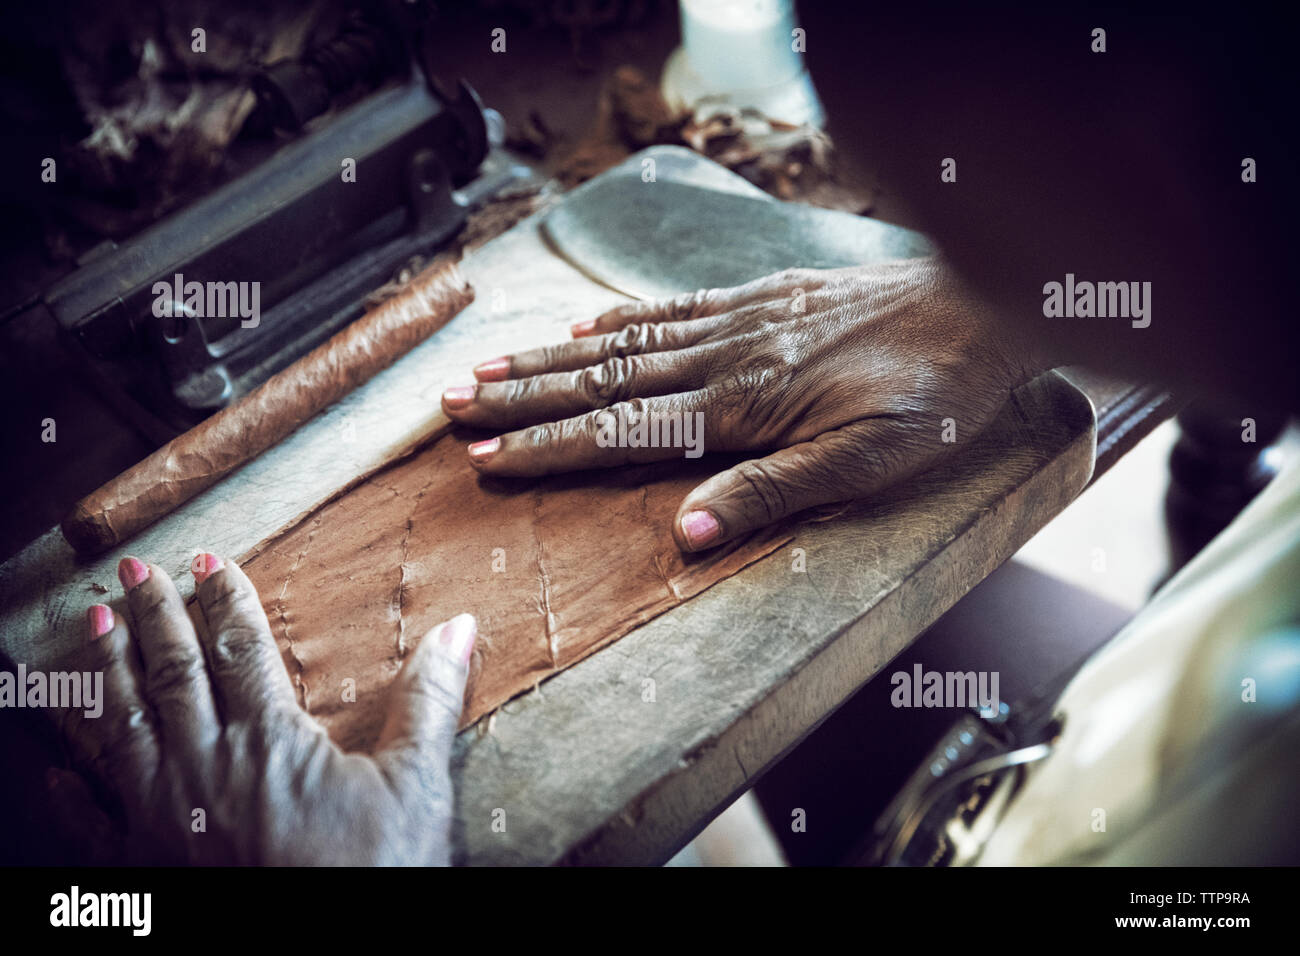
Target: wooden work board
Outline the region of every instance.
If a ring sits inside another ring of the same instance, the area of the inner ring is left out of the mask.
[[[454,833],[457,861],[483,864],[662,863],[751,782],[1070,502],[1089,481],[1096,437],[1089,399],[1053,372],[1020,389],[996,421],[947,467],[927,473],[829,520],[798,523],[787,543],[510,701],[459,736],[452,764],[458,792]],[[114,567],[123,552],[163,565],[185,589],[189,562],[198,550],[248,557],[352,484],[412,450],[413,437],[443,428],[438,396],[445,387],[471,381],[470,367],[485,359],[563,339],[571,322],[596,315],[625,298],[585,277],[545,246],[533,217],[469,254],[462,265],[479,296],[461,315],[394,365],[253,462],[129,542],[124,550],[82,563],[54,528],[0,567],[0,652],[31,667],[55,668],[84,638],[84,610],[89,603],[122,598]],[[723,189],[750,190],[742,180],[685,150],[658,147],[659,172]]]

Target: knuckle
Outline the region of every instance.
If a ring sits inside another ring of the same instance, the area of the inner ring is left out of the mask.
[[[763,392],[780,391],[793,385],[803,363],[803,346],[797,335],[779,327],[768,331],[753,333],[746,337],[748,356],[736,373],[749,389]]]
[[[132,611],[137,623],[143,627],[154,628],[169,621],[174,615],[172,606],[164,589],[159,587],[153,587],[146,589],[143,586],[137,590],[137,596],[132,603]]]
[[[650,407],[646,399],[634,397],[619,403],[617,410],[627,422],[629,428],[637,424],[650,414]]]
[[[576,419],[569,419],[554,423],[550,427],[550,441],[556,444],[569,444],[580,441],[585,441],[593,438],[595,432],[599,427],[598,413],[582,416]]]
[[[749,498],[758,506],[765,521],[775,520],[789,513],[788,501],[784,492],[767,471],[755,462],[747,461],[739,464],[735,470],[739,480],[748,493]]]
[[[738,307],[728,312],[728,322],[731,333],[756,347],[763,345],[767,337],[782,329],[785,323],[785,314],[779,302],[764,301]]]
[[[599,444],[601,428],[624,427],[630,430],[638,426],[650,413],[650,407],[645,399],[634,397],[612,404],[607,407],[561,424],[564,431],[563,439],[573,444]],[[606,447],[606,461],[629,461],[631,453],[628,448],[621,446],[617,449]]]
[[[519,432],[523,452],[530,452],[542,450],[555,443],[560,436],[559,429],[559,423],[550,422],[529,427]]]
[[[626,408],[628,413],[638,418],[648,415],[650,411],[650,405],[647,399],[640,397],[635,397],[627,399],[623,404]]]
[[[215,645],[219,645],[228,634],[237,637],[245,631],[261,636],[262,631],[268,633],[266,614],[256,592],[237,583],[223,581],[218,592],[212,595],[203,608]]]
[[[211,651],[213,667],[225,672],[246,671],[256,667],[260,667],[263,659],[265,636],[261,628],[253,625],[236,623],[224,626],[218,630],[214,638]]]
[[[654,330],[658,327],[649,323],[634,323],[626,326],[618,332],[609,337],[604,346],[605,359],[622,357],[645,351],[650,345],[654,338]]]
[[[632,378],[632,361],[628,356],[615,355],[596,365],[578,372],[578,384],[581,391],[594,405],[605,406],[620,401],[630,389]]]
[[[746,379],[747,373],[742,371],[734,374],[710,388],[707,400],[712,419],[716,421],[742,421],[752,402],[753,390]]]
[[[769,393],[770,389],[778,384],[778,371],[766,362],[751,362],[737,369],[733,375],[731,392],[735,395],[742,395],[752,399]]]
[[[570,354],[574,343],[570,342],[563,342],[542,346],[534,352],[526,352],[518,354],[514,358],[515,374],[526,365],[543,372],[561,366]],[[510,379],[506,381],[519,381],[519,379]]]
[[[653,315],[657,310],[661,303],[654,301],[644,301],[641,300],[618,306],[597,318],[597,327],[603,329],[608,328],[607,320],[615,323],[635,320]]]
[[[502,392],[503,403],[507,406],[517,403],[525,402],[537,395],[541,382],[541,378],[533,377],[532,378],[514,379],[496,385]],[[479,388],[479,401],[481,406],[491,406],[483,400],[490,396],[495,389],[487,389]]]
[[[670,321],[680,321],[694,318],[704,312],[715,297],[717,290],[709,289],[701,289],[693,292],[684,294],[668,300],[664,311]]]
[[[776,341],[768,355],[767,362],[770,378],[769,386],[779,388],[785,388],[792,385],[802,365],[802,361],[798,346],[787,337],[783,336]]]
[[[229,575],[222,574],[209,579],[203,596],[205,599],[203,603],[205,614],[213,621],[224,621],[247,612],[247,595]]]
[[[167,654],[148,668],[147,684],[149,695],[155,698],[190,695],[195,684],[202,680],[206,673],[201,657],[180,651],[176,651]]]
[[[670,321],[678,321],[692,317],[696,293],[678,296],[669,300],[664,304],[663,313],[666,319]]]

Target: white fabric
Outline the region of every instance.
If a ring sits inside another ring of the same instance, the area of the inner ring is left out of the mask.
[[[1275,817],[1296,795],[1300,716],[1295,678],[1300,667],[1300,467],[1292,461],[1219,537],[1185,568],[1072,680],[1059,705],[1067,723],[1056,752],[1035,769],[987,844],[979,865],[1086,863],[1265,862],[1250,855],[1270,850],[1270,829],[1293,826],[1290,813]],[[1245,701],[1247,678],[1256,682],[1256,701]]]

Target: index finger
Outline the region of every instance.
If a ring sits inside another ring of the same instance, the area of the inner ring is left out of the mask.
[[[648,399],[634,398],[579,416],[544,423],[469,445],[470,464],[486,475],[533,477],[579,470],[646,463],[680,457],[698,457],[705,451],[705,417],[703,411],[711,396],[707,389]]]

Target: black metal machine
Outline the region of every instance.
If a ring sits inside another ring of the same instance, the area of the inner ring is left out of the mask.
[[[500,121],[462,80],[450,93],[434,83],[397,33],[401,25],[352,18],[335,40],[295,61],[268,65],[253,81],[259,104],[256,121],[300,134],[247,173],[119,246],[108,244],[44,294],[44,303],[99,385],[141,431],[161,441],[244,394],[362,313],[365,298],[415,256],[427,256],[458,232],[470,208],[525,171],[492,147]],[[166,295],[165,285],[181,289],[187,283],[233,290],[240,283],[257,291],[257,319],[199,308]],[[323,117],[334,94],[360,83],[378,90],[334,113]]]

